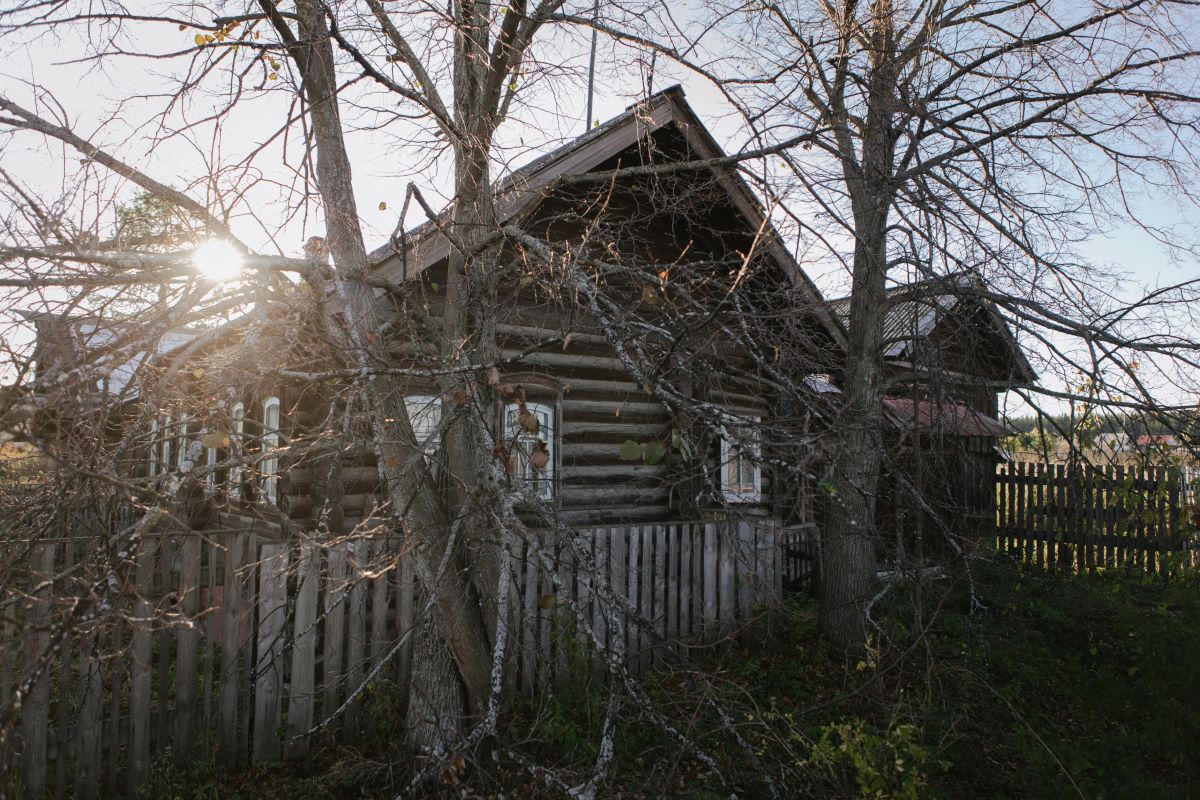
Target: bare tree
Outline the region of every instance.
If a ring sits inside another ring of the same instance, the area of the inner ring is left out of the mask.
[[[1108,384],[1107,398],[1161,409],[1164,403],[1134,377],[1139,354],[1158,354],[1157,368],[1176,374],[1195,359],[1190,334],[1147,333],[1147,327],[1188,324],[1174,313],[1197,289],[1190,281],[1134,298],[1104,286],[1102,275],[1079,260],[1071,244],[1119,220],[1130,221],[1184,254],[1194,243],[1166,232],[1152,214],[1137,214],[1134,193],[1166,194],[1193,208],[1197,106],[1192,78],[1198,53],[1192,9],[1174,3],[901,3],[881,2],[716,4],[716,9],[752,47],[739,57],[742,73],[723,82],[766,142],[804,136],[803,146],[780,155],[787,177],[775,185],[812,260],[842,268],[849,277],[848,346],[832,482],[837,488],[823,535],[822,628],[839,648],[861,650],[869,634],[865,612],[875,592],[876,507],[882,466],[883,396],[896,382],[884,369],[883,356],[896,333],[886,331],[889,283],[956,274],[977,276],[957,291],[999,302],[1014,325],[1055,363]],[[1047,386],[1049,398],[1071,396],[1072,390]]]

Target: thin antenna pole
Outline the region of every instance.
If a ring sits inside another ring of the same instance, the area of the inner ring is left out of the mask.
[[[589,62],[587,98],[587,109],[585,127],[585,133],[591,130],[593,123],[593,110],[594,88],[595,67],[598,38],[598,31],[593,26]],[[599,0],[595,0],[593,8],[593,22],[596,23],[598,19]]]

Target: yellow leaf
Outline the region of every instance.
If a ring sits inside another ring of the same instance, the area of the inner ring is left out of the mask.
[[[278,75],[273,72],[268,75],[268,79],[272,81],[274,81],[278,79]]]
[[[387,203],[385,202],[380,202],[378,205],[378,210],[382,212],[386,210],[387,208]]]
[[[205,36],[202,34],[196,34],[194,37],[194,41],[197,46],[203,46],[205,43]]]
[[[193,372],[193,376],[198,379],[203,377],[205,373],[203,368],[197,367]]]
[[[205,448],[214,449],[229,447],[230,441],[229,436],[223,432],[215,431],[203,436],[202,443]]]

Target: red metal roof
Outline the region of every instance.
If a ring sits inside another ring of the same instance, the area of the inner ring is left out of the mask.
[[[938,404],[927,400],[916,401],[906,398],[886,397],[884,401],[885,409],[895,425],[902,430],[911,430],[915,426],[924,431],[966,437],[984,437],[999,438],[1005,435],[1005,429],[998,421],[959,402]]]

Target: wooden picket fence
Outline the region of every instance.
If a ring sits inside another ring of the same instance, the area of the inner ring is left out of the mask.
[[[223,766],[304,756],[315,741],[356,740],[372,723],[363,706],[373,693],[354,694],[359,686],[390,687],[402,709],[412,664],[409,633],[421,608],[412,563],[399,542],[379,533],[327,544],[311,540],[269,540],[241,530],[148,535],[124,571],[126,605],[119,613],[82,619],[71,617],[80,593],[97,574],[96,539],[62,534],[32,543],[28,584],[3,588],[0,635],[0,704],[10,701],[22,680],[41,664],[40,677],[23,699],[16,733],[0,750],[0,787],[27,798],[136,795],[147,783],[155,759],[213,758]],[[774,522],[729,519],[539,534],[537,541],[513,543],[510,629],[510,688],[531,692],[580,671],[601,668],[581,640],[594,636],[634,673],[672,658],[687,647],[714,643],[779,600],[784,573],[781,528]]]
[[[1115,568],[1168,575],[1178,570],[1200,568],[1200,549],[1194,522],[1196,479],[1190,470],[1175,468],[1129,468],[1122,466],[1082,466],[1071,468],[1063,464],[1001,464],[997,472],[997,542],[1000,549],[1024,561],[1050,570],[1089,573]]]

